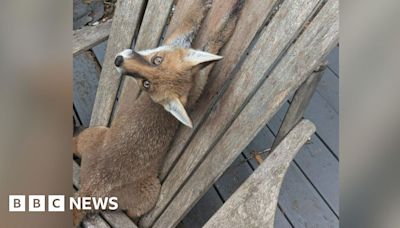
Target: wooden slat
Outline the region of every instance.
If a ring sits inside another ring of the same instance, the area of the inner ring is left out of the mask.
[[[127,215],[119,211],[104,211],[106,212],[101,212],[105,220],[115,228],[123,227],[124,228],[137,228],[137,227]]]
[[[325,71],[326,65],[322,65],[317,71],[312,73],[307,79],[297,90],[293,98],[290,106],[287,112],[273,144],[271,148],[275,148],[291,129],[300,121],[303,116],[305,110],[310,100],[312,95],[313,95],[320,80],[324,71]]]
[[[89,227],[109,227],[108,224],[112,225],[113,227],[136,228],[138,227],[131,221],[127,215],[120,211],[106,211],[104,212],[100,212],[104,218],[109,223],[107,224],[105,223],[101,217],[97,214],[95,214],[91,216],[87,220],[83,221],[84,226]],[[73,162],[73,184],[78,190],[80,187],[80,168],[78,164],[74,161]],[[106,225],[108,226],[104,226],[104,222]]]
[[[93,106],[95,99],[98,82],[101,69],[96,60],[89,52],[83,52],[73,58],[73,91],[74,105],[78,115],[84,126],[87,127],[89,126]]]
[[[107,39],[109,36],[112,20],[108,20],[108,21],[99,24],[95,26],[86,26],[81,29],[73,31],[73,45],[72,49],[73,51],[73,55],[75,56],[93,47]]]
[[[144,5],[145,0],[124,0],[120,1],[117,1],[109,38],[107,48],[106,55],[104,61],[97,93],[90,124],[92,126],[107,126],[112,112],[114,102],[118,89],[121,78],[121,75],[116,70],[114,64],[114,59],[117,53],[123,50],[131,47],[131,43],[134,35],[140,25],[139,25],[141,13]]]
[[[261,165],[252,174],[217,212],[206,224],[204,227],[261,227],[272,228],[274,224],[275,213],[281,185],[290,163],[299,150],[307,140],[315,132],[315,127],[309,120],[302,120],[279,144]]]
[[[110,228],[110,227],[99,215],[93,214],[95,215],[89,215],[82,223],[84,228]]]
[[[156,47],[158,44],[169,15],[174,0],[153,0],[148,2],[139,33],[136,41],[135,50],[141,50]]]
[[[149,225],[156,219],[172,199],[178,190],[187,179],[208,151],[212,145],[243,105],[246,101],[248,95],[251,94],[261,81],[266,77],[265,73],[267,70],[292,42],[294,38],[300,31],[302,26],[311,15],[318,4],[319,0],[290,0],[284,2],[281,8],[261,35],[253,50],[246,59],[230,86],[218,102],[203,125],[199,130],[165,180],[162,186],[160,198],[154,210],[142,219],[143,224]]]
[[[204,160],[192,174],[178,193],[179,197],[174,198],[152,227],[154,227],[170,227],[174,226],[182,217],[193,204],[198,199],[232,162],[262,127],[276,112],[291,92],[298,87],[326,56],[336,43],[338,39],[338,0],[329,0],[302,34],[290,48],[288,52],[282,59],[264,83],[260,87],[215,146],[211,150],[208,155]],[[219,107],[209,116],[213,118],[222,116],[218,113],[224,110]],[[237,87],[228,95],[235,97],[236,92],[241,89]],[[163,202],[163,188],[159,202]],[[193,154],[198,153],[199,146],[196,151],[189,151]],[[180,169],[180,176],[186,170]],[[253,65],[253,68],[257,69],[257,65]],[[252,78],[258,75],[251,74]],[[303,3],[300,8],[305,8]],[[290,3],[295,6],[298,3]],[[212,129],[211,125],[206,129]],[[256,49],[262,53],[263,50]],[[267,35],[271,36],[271,32]],[[165,182],[163,186],[169,182]]]
[[[311,138],[310,143],[306,144],[298,154],[295,159],[295,160],[306,176],[312,183],[336,214],[339,214],[339,163],[336,159],[317,136],[313,135]],[[268,124],[269,128],[271,129],[273,134],[276,134],[287,110],[288,104],[286,103],[271,120]],[[273,138],[274,136],[269,132],[268,138]],[[318,97],[318,94],[313,95]],[[319,130],[317,125],[317,131]]]
[[[258,30],[262,30],[261,26],[268,17],[268,11],[270,13],[277,0],[263,2],[263,4],[255,0],[245,1],[241,14],[242,15],[237,23],[234,33],[220,54],[225,58],[217,63],[214,67],[209,77],[208,83],[201,98],[197,104],[194,111],[190,113],[190,116],[194,125],[194,130],[186,128],[180,128],[177,133],[175,139],[165,160],[163,168],[161,172],[160,177],[164,179],[174,164],[176,160],[180,155],[189,141],[192,135],[200,125],[202,119],[209,110],[209,107],[214,97],[220,92],[223,85],[231,75],[230,73],[239,62],[240,58],[245,52],[256,34]]]

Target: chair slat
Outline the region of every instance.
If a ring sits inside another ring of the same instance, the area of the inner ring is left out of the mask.
[[[307,120],[301,120],[278,145],[267,158],[251,175],[216,213],[210,219],[203,227],[205,228],[218,227],[222,228],[227,227],[258,227],[273,228],[276,208],[281,185],[289,165],[299,150],[311,136],[315,132],[315,128],[314,124]]]
[[[123,50],[131,47],[132,39],[139,27],[140,17],[144,7],[145,0],[125,0],[117,2],[112,24],[105,57],[98,87],[90,124],[92,126],[107,126],[112,112],[119,85],[122,76],[116,71],[114,64],[114,59],[117,53]]]
[[[75,30],[73,33],[73,46],[72,48],[73,52],[73,56],[75,56],[93,47],[107,39],[109,36],[112,20],[109,20],[105,22],[95,26],[86,26],[79,30]]]

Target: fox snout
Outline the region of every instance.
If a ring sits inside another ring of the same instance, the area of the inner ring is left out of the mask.
[[[123,57],[120,55],[118,55],[115,59],[114,63],[116,67],[120,67],[122,65],[123,61]]]
[[[116,67],[120,67],[124,61],[125,58],[127,58],[131,57],[134,53],[135,52],[131,49],[127,49],[123,51],[119,53],[118,53],[114,61],[114,63]]]

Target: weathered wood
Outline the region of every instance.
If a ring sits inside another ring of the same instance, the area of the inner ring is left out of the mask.
[[[125,228],[137,228],[137,227],[133,222],[127,215],[120,211],[104,211],[106,212],[102,212],[101,211],[102,215],[107,222],[113,226],[111,227],[120,228],[118,227]]]
[[[142,21],[142,25],[139,32],[136,42],[135,47],[136,50],[141,50],[151,48],[153,48],[157,46],[161,37],[164,27],[165,26],[174,0],[153,0],[148,2],[144,16]]]
[[[217,143],[211,150],[208,155],[192,174],[178,193],[179,197],[174,198],[158,218],[152,227],[165,227],[165,223],[172,227],[176,224],[193,204],[205,191],[222,173],[257,133],[268,121],[283,103],[288,95],[300,85],[326,56],[329,51],[338,40],[338,0],[331,0],[326,3],[300,36],[277,65],[267,79],[259,88],[251,98],[247,104],[220,139]],[[218,113],[225,109],[218,108],[210,114],[209,118],[218,119]],[[234,87],[229,95],[234,97],[241,88]],[[159,202],[162,202],[164,196],[161,194]],[[181,168],[180,175],[187,171]],[[189,151],[194,155],[199,151]],[[205,129],[212,129],[211,125]],[[252,74],[252,78],[258,76]],[[252,66],[257,69],[257,65]],[[301,7],[304,9],[304,3]],[[294,5],[298,3],[290,3]],[[271,36],[271,32],[267,35]]]
[[[146,7],[146,9],[137,39],[135,46],[135,50],[137,51],[156,47],[161,37],[164,27],[169,15],[173,1],[174,0],[156,0],[152,1],[149,1]],[[129,77],[125,77],[124,82],[122,86],[120,98],[125,100],[132,96],[133,93],[135,98],[137,93],[138,95],[139,89],[134,79]]]
[[[295,160],[304,175],[306,176],[301,179],[310,180],[312,184],[325,200],[336,215],[340,214],[339,213],[339,163],[330,151],[326,147],[323,143],[317,136],[313,135],[311,138],[310,143],[307,143],[296,156]],[[271,140],[278,131],[289,105],[286,103],[271,120],[268,124],[270,131],[266,131],[269,134],[261,136],[266,140]],[[305,210],[300,210],[295,218],[301,217],[305,220],[313,221],[318,215],[308,218],[303,211]],[[311,198],[298,196],[297,190],[290,186],[287,186],[294,191],[290,193],[296,195],[297,201],[308,200]],[[300,223],[296,218],[294,223]],[[307,192],[304,190],[299,190],[299,192]],[[306,204],[302,202],[298,202],[301,204]],[[315,96],[319,94],[314,94]]]
[[[137,227],[130,219],[126,214],[121,211],[103,211],[105,212],[100,212],[104,218],[108,223],[114,227],[134,228],[138,228]],[[87,219],[83,221],[84,226],[89,227],[109,227],[98,214],[94,214]],[[78,189],[80,188],[80,168],[78,164],[74,161],[73,162],[73,184],[77,190]],[[104,226],[105,223],[108,226]]]
[[[188,228],[201,228],[207,221],[223,204],[223,202],[218,195],[218,194],[215,189],[216,188],[211,187],[207,192],[192,209],[182,221],[182,224],[186,226]]]
[[[73,56],[75,56],[89,49],[106,40],[109,36],[112,20],[108,20],[108,21],[99,24],[95,26],[86,26],[81,29],[73,31],[73,40],[72,42],[73,46],[72,48],[73,52]]]
[[[93,214],[95,215],[89,215],[82,223],[84,228],[110,228],[110,227],[99,215]]]
[[[309,120],[304,120],[299,123],[287,135],[267,158],[251,175],[205,225],[204,228],[211,227],[273,227],[274,223],[275,214],[280,188],[287,170],[291,161],[310,136],[315,132],[315,127]]]
[[[114,59],[117,53],[123,50],[131,47],[133,37],[138,29],[140,20],[139,18],[143,9],[145,0],[124,0],[122,1],[117,1],[109,38],[105,57],[101,74],[90,124],[92,126],[107,126],[109,122],[121,78],[121,75],[116,70],[114,64]]]
[[[294,95],[293,99],[289,108],[287,112],[273,144],[272,143],[272,148],[275,148],[291,129],[300,121],[309,102],[316,89],[319,82],[325,70],[326,65],[321,65],[318,69],[311,74],[307,79],[299,88]]]
[[[205,122],[201,127],[165,180],[162,186],[160,198],[154,210],[142,219],[143,224],[150,225],[160,214],[172,199],[178,190],[191,174],[201,161],[214,143],[223,132],[241,108],[247,101],[249,95],[254,91],[261,81],[265,78],[269,68],[273,66],[276,59],[280,57],[287,47],[299,33],[303,25],[312,14],[319,2],[318,0],[305,0],[301,1],[293,0],[285,1],[270,23],[268,27],[264,30],[252,51],[248,56],[233,81],[215,106]],[[281,84],[290,85],[292,79],[288,76],[287,82]],[[236,139],[242,137],[239,136],[234,140],[241,141]]]
[[[218,62],[214,67],[209,77],[208,83],[203,93],[194,110],[190,114],[190,116],[194,125],[194,130],[186,128],[180,128],[177,133],[175,139],[165,160],[163,168],[160,175],[161,179],[165,179],[170,170],[175,163],[177,159],[181,154],[190,140],[192,135],[199,126],[206,114],[210,110],[211,104],[215,102],[215,99],[220,92],[225,82],[232,76],[230,73],[240,61],[241,56],[245,54],[246,50],[254,38],[257,32],[263,30],[262,26],[267,18],[277,0],[263,2],[263,4],[256,0],[245,1],[241,14],[242,16],[237,23],[234,33],[220,54],[225,58]]]
[[[92,113],[92,110],[96,95],[96,91],[98,84],[98,76],[101,70],[95,58],[91,53],[87,52],[83,52],[73,58],[73,91],[74,105],[78,115],[79,116],[83,126],[88,127],[90,122],[90,118]]]

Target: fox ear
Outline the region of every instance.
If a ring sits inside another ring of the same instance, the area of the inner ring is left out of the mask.
[[[163,105],[165,110],[169,112],[177,119],[182,123],[187,126],[191,128],[193,128],[192,122],[185,109],[183,105],[179,99],[178,98],[174,98]]]
[[[191,65],[194,66],[203,63],[211,62],[219,60],[223,58],[224,57],[220,56],[207,52],[191,49],[189,49],[186,56],[185,56],[184,60],[190,62]]]

